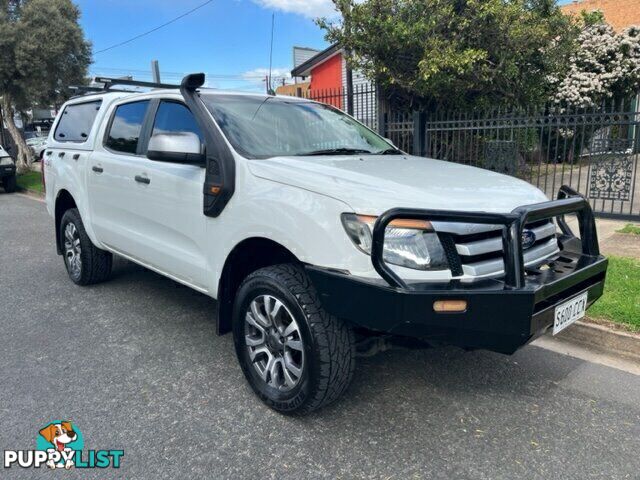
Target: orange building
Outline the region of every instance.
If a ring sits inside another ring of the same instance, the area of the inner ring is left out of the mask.
[[[562,11],[567,14],[578,15],[583,11],[588,12],[598,10],[602,11],[607,22],[613,27],[615,31],[619,32],[630,26],[640,26],[640,0],[585,0],[581,1],[574,1],[569,4],[561,6]]]
[[[344,85],[344,62],[342,50],[339,45],[335,44],[314,56],[292,70],[292,77],[300,77],[304,79],[310,78],[310,82],[309,93],[312,98],[331,104],[336,107],[342,109],[343,103],[341,92]]]
[[[327,104],[348,112],[362,122],[373,128],[378,124],[378,99],[376,87],[361,71],[349,69],[345,58],[344,51],[340,45],[334,44],[297,65],[291,72],[291,76],[299,81],[309,81],[309,89],[305,97]]]

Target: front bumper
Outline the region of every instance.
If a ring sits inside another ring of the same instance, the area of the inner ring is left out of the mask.
[[[583,292],[588,292],[588,305],[602,296],[608,262],[599,252],[594,219],[588,202],[570,189],[563,187],[556,201],[518,208],[508,215],[397,209],[385,213],[377,220],[373,236],[372,262],[383,280],[356,278],[344,273],[307,265],[307,271],[319,294],[324,307],[330,313],[363,328],[384,333],[422,338],[434,343],[457,345],[466,348],[479,348],[510,354],[553,326],[555,306]],[[384,263],[382,255],[385,228],[396,218],[410,218],[492,224],[502,224],[505,255],[505,277],[466,284],[455,280],[448,283],[405,283]],[[523,226],[528,222],[556,216],[563,234],[559,238],[561,252],[553,258],[534,266],[524,267],[521,240]],[[466,300],[468,309],[462,313],[436,313],[433,303],[440,300]],[[580,225],[580,240],[574,236],[564,220],[564,214],[577,213]]]

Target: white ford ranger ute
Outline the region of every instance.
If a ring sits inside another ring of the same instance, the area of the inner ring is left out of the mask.
[[[281,412],[307,413],[340,397],[352,378],[357,349],[391,339],[417,339],[426,345],[452,344],[467,349],[485,349],[509,354],[550,329],[556,333],[584,315],[587,308],[602,295],[608,261],[599,252],[593,215],[587,200],[565,186],[553,201],[525,181],[477,168],[407,155],[377,134],[331,106],[296,98],[222,92],[203,88],[204,74],[187,75],[180,87],[152,89],[146,92],[117,91],[113,80],[102,79],[106,91],[75,97],[64,105],[52,128],[43,161],[47,208],[54,220],[58,252],[62,255],[71,280],[81,286],[107,280],[115,253],[218,300],[218,333],[232,332],[239,362],[251,387],[266,404]],[[580,231],[572,232],[565,215],[577,216]]]

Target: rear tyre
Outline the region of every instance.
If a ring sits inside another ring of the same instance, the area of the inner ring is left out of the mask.
[[[12,193],[16,191],[17,187],[17,178],[15,174],[10,176],[6,177],[3,178],[3,186],[6,193]]]
[[[107,280],[110,275],[112,267],[112,254],[94,246],[86,232],[78,210],[74,208],[66,211],[62,217],[59,232],[65,265],[70,278],[74,283],[84,286],[99,283]]]
[[[351,382],[355,365],[355,344],[353,330],[341,320],[329,314],[322,308],[314,288],[304,271],[299,267],[287,264],[263,268],[249,275],[240,287],[234,303],[233,324],[234,341],[238,359],[246,378],[254,391],[265,404],[279,412],[305,414],[335,401],[346,389]]]

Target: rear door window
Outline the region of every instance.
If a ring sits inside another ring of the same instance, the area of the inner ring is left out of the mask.
[[[98,112],[102,104],[102,100],[77,104],[67,105],[62,113],[54,134],[54,139],[58,142],[65,142],[84,143],[88,138]]]
[[[105,146],[114,151],[131,154],[136,154],[144,121],[149,104],[149,100],[123,104],[117,107],[111,123],[105,144]]]

